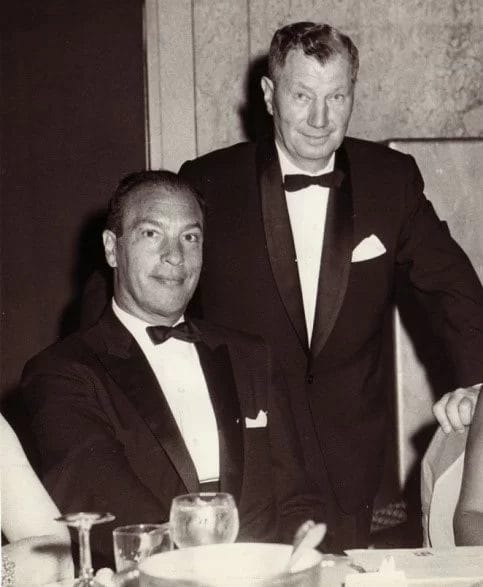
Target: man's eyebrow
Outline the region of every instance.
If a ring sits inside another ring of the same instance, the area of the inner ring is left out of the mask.
[[[131,229],[135,229],[143,224],[149,224],[161,228],[163,227],[163,223],[153,219],[149,217],[141,217],[134,220],[134,221],[130,226]],[[198,228],[201,232],[203,229],[202,224],[198,221],[188,224],[183,227],[183,230],[190,230],[194,228]]]
[[[150,224],[159,227],[163,226],[161,225],[163,224],[149,217],[138,217],[131,223],[130,228],[133,229],[137,228],[139,225],[146,224]]]
[[[184,230],[189,230],[194,228],[198,228],[202,231],[203,229],[202,224],[198,221],[195,222],[190,224],[189,224],[184,227]]]
[[[292,91],[296,91],[298,92],[302,91],[308,94],[315,95],[317,94],[317,92],[314,88],[310,86],[305,84],[303,81],[298,80],[293,83],[291,87]]]
[[[293,87],[298,89],[300,88],[306,90],[313,91],[311,87],[305,84],[303,81],[299,80],[295,80],[293,84],[292,85]]]
[[[311,87],[307,85],[301,80],[297,80],[292,84],[292,88],[296,90],[303,90],[313,94],[317,92]],[[345,91],[350,92],[353,85],[349,84],[341,83],[330,92]]]
[[[352,88],[352,83],[347,84],[343,83],[341,84],[335,88],[334,87],[334,91],[350,91]]]

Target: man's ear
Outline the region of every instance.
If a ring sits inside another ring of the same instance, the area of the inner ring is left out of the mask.
[[[273,81],[269,78],[267,76],[263,76],[261,80],[261,87],[264,95],[264,99],[268,113],[273,116],[273,100],[274,88]]]
[[[117,238],[115,234],[110,230],[104,230],[102,235],[105,253],[106,260],[111,268],[117,267]]]

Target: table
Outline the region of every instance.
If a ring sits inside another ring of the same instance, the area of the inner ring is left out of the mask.
[[[361,587],[372,587],[374,582],[366,571],[372,571],[378,569],[384,557],[390,556],[394,557],[396,568],[405,572],[407,586],[430,587],[483,587],[483,547],[458,547],[450,549],[400,549],[384,550],[376,549],[348,551],[348,556],[325,555],[322,570],[321,587],[343,587],[349,574],[354,575],[354,579],[359,578]],[[72,580],[51,584],[45,587],[72,587]],[[393,583],[389,580],[380,584],[392,587]]]

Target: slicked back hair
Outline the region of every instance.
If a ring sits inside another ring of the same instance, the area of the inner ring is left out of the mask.
[[[285,26],[277,30],[272,39],[269,51],[268,62],[269,75],[272,80],[276,79],[277,74],[284,64],[289,52],[293,50],[302,50],[305,55],[315,57],[323,66],[332,58],[338,55],[348,59],[351,66],[351,82],[356,83],[359,66],[358,50],[349,37],[330,25],[310,22],[297,22]]]
[[[121,180],[109,202],[106,223],[106,229],[110,230],[118,237],[122,236],[124,215],[133,193],[139,188],[145,186],[156,186],[165,190],[170,193],[182,192],[191,194],[198,203],[204,219],[206,210],[206,205],[200,193],[184,179],[177,174],[170,171],[162,170],[145,170],[132,173],[126,176]]]

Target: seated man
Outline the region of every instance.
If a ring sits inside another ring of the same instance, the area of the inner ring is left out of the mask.
[[[98,322],[88,330],[79,332],[43,351],[27,364],[23,376],[23,388],[32,419],[32,426],[41,455],[43,480],[61,511],[109,511],[117,517],[115,523],[97,527],[92,532],[93,552],[102,555],[96,564],[112,564],[112,529],[114,525],[167,521],[172,498],[180,494],[214,488],[234,494],[240,517],[239,541],[291,541],[296,528],[307,519],[324,520],[323,504],[306,476],[287,396],[266,343],[261,339],[199,321],[183,322],[183,313],[197,285],[201,269],[204,226],[203,204],[198,194],[182,179],[171,172],[149,171],[129,175],[120,184],[112,198],[103,238],[106,258],[114,274],[114,298]]]

